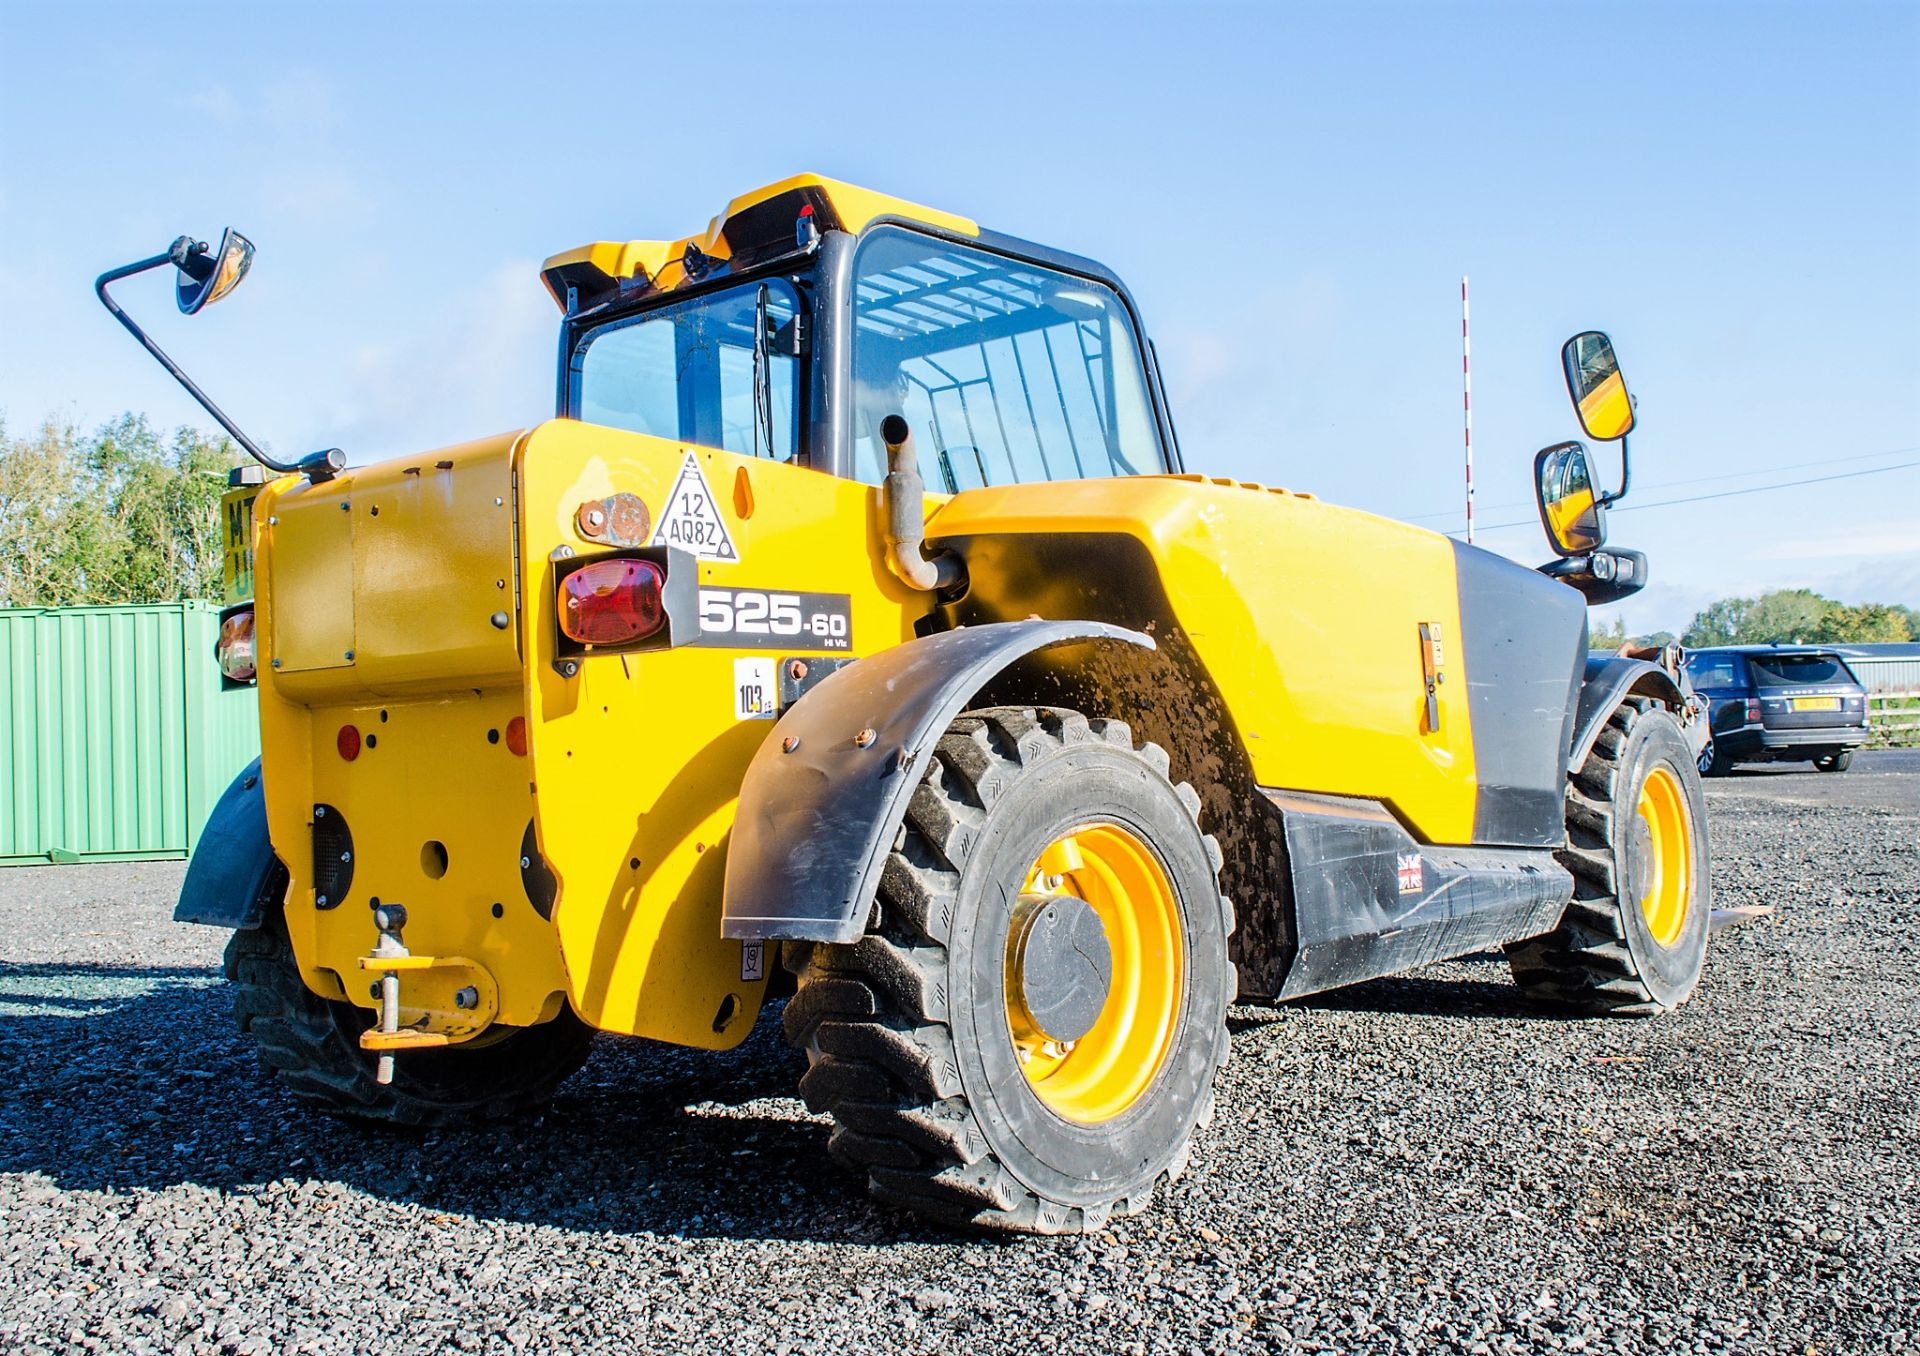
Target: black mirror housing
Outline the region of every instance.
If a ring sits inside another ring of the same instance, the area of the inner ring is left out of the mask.
[[[230,293],[245,277],[252,263],[255,248],[248,239],[230,228],[223,231],[217,252],[210,252],[205,242],[196,242],[183,235],[174,242],[170,254],[179,274],[176,280],[176,301],[182,314],[192,315]]]
[[[1635,427],[1635,411],[1609,337],[1601,331],[1585,331],[1567,340],[1562,349],[1562,362],[1569,395],[1586,436],[1601,441],[1624,439]]]
[[[1584,445],[1572,441],[1544,448],[1535,456],[1534,483],[1542,524],[1552,548],[1563,557],[1583,556],[1604,546],[1606,538],[1605,509],[1606,499],[1597,491]]]

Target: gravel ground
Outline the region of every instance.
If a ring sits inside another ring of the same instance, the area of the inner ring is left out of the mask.
[[[1648,1022],[1552,1020],[1529,1013],[1497,960],[1478,957],[1279,1010],[1238,1008],[1218,1119],[1161,1207],[1087,1239],[990,1241],[941,1232],[869,1204],[824,1157],[826,1127],[791,1096],[798,1066],[767,1021],[744,1049],[720,1058],[607,1039],[541,1120],[489,1131],[413,1135],[362,1130],[298,1110],[262,1076],[234,1033],[216,968],[220,936],[167,921],[178,864],[0,871],[0,1351],[797,1351],[1030,1352],[1044,1343],[1086,1351],[1904,1351],[1920,1343],[1920,1022],[1914,913],[1920,901],[1920,754],[1866,754],[1842,777],[1772,767],[1711,784],[1717,904],[1775,904],[1772,916],[1715,935],[1700,997],[1672,1018]]]

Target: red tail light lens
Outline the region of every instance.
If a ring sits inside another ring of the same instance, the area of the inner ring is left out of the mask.
[[[252,683],[256,676],[254,614],[251,608],[228,615],[222,620],[216,644],[216,659],[225,677],[233,682]]]
[[[628,644],[649,637],[665,623],[665,613],[662,600],[664,572],[650,561],[622,558],[592,562],[565,576],[560,587],[560,624],[564,634],[577,643],[596,646]]]
[[[1758,698],[1746,698],[1744,702],[1746,722],[1750,724],[1757,724],[1763,721],[1761,703]]]

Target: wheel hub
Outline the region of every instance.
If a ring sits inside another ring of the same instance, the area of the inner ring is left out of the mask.
[[[1099,915],[1089,903],[1072,894],[1024,894],[1016,904],[1009,941],[1008,988],[1034,1032],[1062,1047],[1085,1036],[1096,1024],[1109,996],[1113,969],[1111,949]]]

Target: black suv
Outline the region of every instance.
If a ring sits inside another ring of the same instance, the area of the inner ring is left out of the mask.
[[[1693,689],[1710,700],[1710,742],[1699,758],[1702,775],[1721,775],[1740,762],[1811,760],[1820,771],[1843,772],[1868,736],[1867,692],[1839,654],[1831,650],[1804,646],[1771,645],[1706,648],[1688,651],[1683,662]]]

